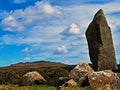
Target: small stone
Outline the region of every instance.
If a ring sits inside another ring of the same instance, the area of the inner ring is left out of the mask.
[[[61,86],[66,83],[66,82],[70,80],[70,78],[68,77],[59,77],[58,84],[60,86]]]
[[[77,83],[72,79],[68,80],[64,85],[65,86],[77,86]]]

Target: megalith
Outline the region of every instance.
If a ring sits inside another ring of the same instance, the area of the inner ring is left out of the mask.
[[[95,15],[92,21],[89,25],[87,29],[85,34],[86,34],[87,41],[88,43],[89,53],[90,59],[93,64],[94,69],[97,70],[106,70],[110,69],[115,70],[117,69],[116,59],[115,54],[114,47],[113,43],[111,30],[107,22],[106,18],[102,9],[100,9]]]

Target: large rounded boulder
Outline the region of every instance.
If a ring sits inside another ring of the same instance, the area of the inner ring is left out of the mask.
[[[74,69],[70,71],[69,76],[69,78],[73,79],[74,81],[78,83],[78,85],[80,85],[81,87],[81,85],[84,81],[89,73],[94,72],[94,70],[89,66],[90,65],[85,62],[82,62],[78,64]]]
[[[93,86],[97,86],[101,87],[106,88],[107,85],[107,88],[109,87],[111,89],[102,89],[103,90],[120,90],[120,78],[117,76],[118,75],[110,70],[103,70],[105,71],[101,71],[93,72],[89,74],[88,75],[88,81],[90,86],[93,87]]]
[[[25,74],[22,76],[20,84],[24,86],[27,85],[38,84],[36,85],[41,84],[42,84],[46,82],[46,81],[42,75],[36,71],[31,71],[33,72],[29,72]]]

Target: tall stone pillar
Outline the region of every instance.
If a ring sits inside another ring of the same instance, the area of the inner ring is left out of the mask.
[[[105,70],[109,69],[116,70],[117,68],[116,60],[115,55],[114,47],[112,37],[111,30],[109,26],[108,25],[106,18],[102,9],[100,9],[95,15],[92,22],[89,25],[86,32],[86,36],[88,44],[89,52],[90,59],[93,64],[95,70]]]

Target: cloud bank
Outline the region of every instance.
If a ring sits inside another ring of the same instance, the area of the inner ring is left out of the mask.
[[[50,18],[58,18],[62,16],[61,8],[60,8],[56,6],[52,6],[47,2],[38,2],[40,1],[36,2],[34,6],[30,6],[25,8],[26,9],[20,9],[9,12],[6,12],[2,15],[4,15],[4,18],[2,20],[1,25],[4,30],[16,32],[17,31],[21,31],[25,29],[27,27],[32,25],[43,24],[48,22],[46,20]]]

